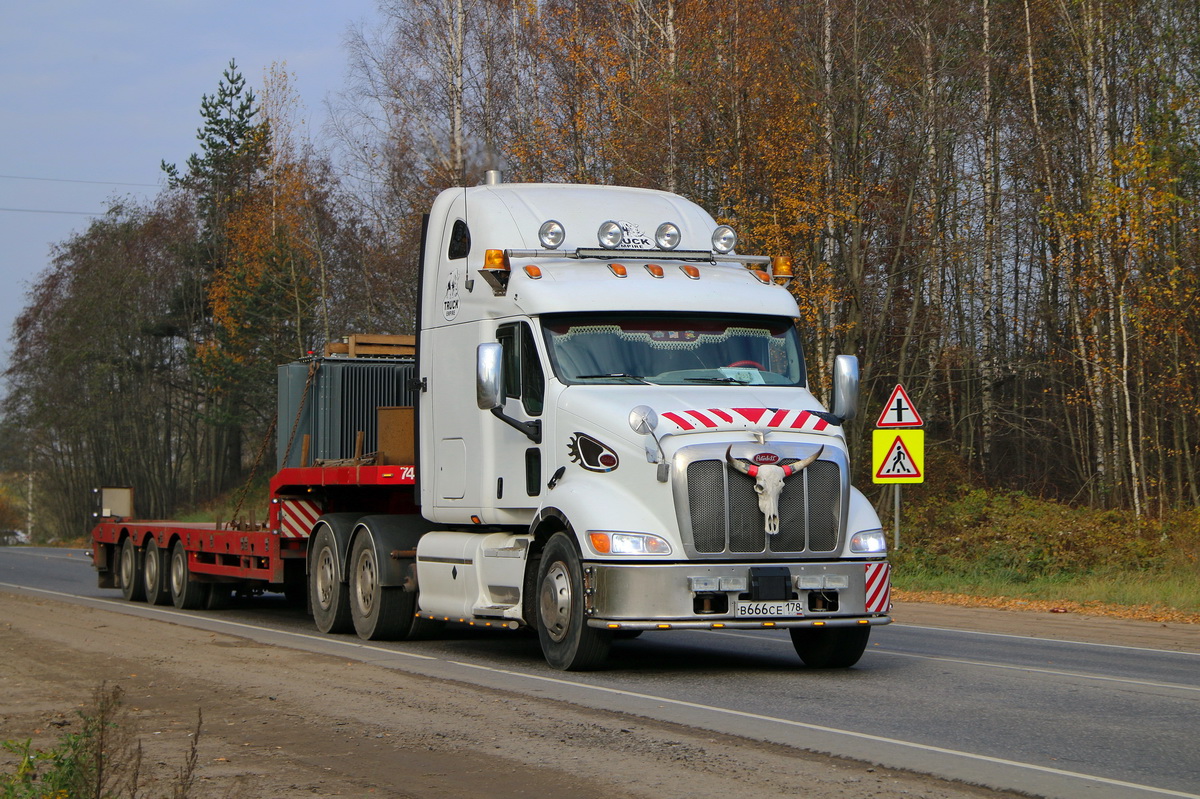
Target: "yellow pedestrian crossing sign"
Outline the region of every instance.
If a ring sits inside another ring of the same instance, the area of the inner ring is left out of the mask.
[[[919,429],[878,429],[873,432],[873,448],[872,469],[873,483],[920,483],[924,481],[924,431]]]

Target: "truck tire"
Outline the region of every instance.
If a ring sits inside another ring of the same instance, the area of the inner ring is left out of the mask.
[[[537,594],[537,628],[542,651],[548,664],[557,669],[569,671],[593,670],[601,666],[607,658],[612,639],[611,632],[588,627],[584,615],[584,591],[581,561],[573,540],[566,533],[558,532],[553,535],[543,549],[538,571]]]
[[[177,540],[171,551],[168,576],[171,598],[175,608],[183,610],[197,610],[205,606],[209,589],[209,584],[191,580],[186,549],[182,540]]]
[[[351,551],[349,581],[350,609],[354,628],[359,637],[368,640],[393,640],[404,638],[412,624],[415,612],[415,593],[406,592],[402,587],[385,587],[380,584],[381,567],[369,530],[363,530],[356,537]]]
[[[140,601],[145,598],[144,585],[139,565],[138,552],[131,535],[125,538],[119,550],[118,574],[120,586],[124,599],[128,601]]]
[[[864,652],[872,629],[866,625],[853,627],[793,628],[789,630],[794,648],[801,659],[809,668],[819,669],[848,668],[856,664]]]
[[[337,547],[334,535],[327,525],[322,523],[317,526],[313,539],[308,579],[309,588],[308,592],[311,611],[317,628],[324,633],[339,633],[348,632],[352,626],[348,585],[340,579]]]
[[[158,546],[154,538],[148,537],[143,556],[143,567],[142,572],[145,597],[147,602],[153,605],[166,605],[172,603],[169,585],[166,577],[168,570],[165,554]]]

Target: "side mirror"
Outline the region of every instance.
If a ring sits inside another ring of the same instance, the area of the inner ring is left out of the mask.
[[[833,397],[830,410],[844,422],[852,420],[857,414],[857,410],[859,394],[859,370],[857,357],[849,355],[840,355],[835,358]]]
[[[503,406],[503,346],[495,341],[477,345],[477,405],[482,410],[492,410]]]
[[[656,412],[648,406],[644,405],[639,405],[632,409],[629,415],[629,422],[630,426],[635,433],[641,435],[646,435],[651,434],[657,429],[658,419]]]

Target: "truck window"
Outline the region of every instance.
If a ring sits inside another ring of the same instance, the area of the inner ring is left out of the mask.
[[[469,255],[471,244],[470,232],[465,221],[460,219],[455,221],[451,233],[448,246],[447,258],[452,260],[465,258]]]
[[[502,344],[503,352],[505,391],[506,397],[519,398],[526,412],[532,416],[541,415],[544,405],[545,379],[532,331],[527,322],[503,325],[497,332],[497,340]]]
[[[649,383],[671,385],[730,385],[804,386],[806,382],[802,348],[791,318],[743,315],[598,313],[594,314],[556,314],[543,317],[542,324],[554,374],[565,383]]]

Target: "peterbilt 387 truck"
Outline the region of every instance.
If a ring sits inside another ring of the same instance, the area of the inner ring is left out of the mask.
[[[354,631],[365,639],[412,639],[433,636],[447,623],[536,631],[546,660],[558,669],[589,670],[606,662],[611,640],[653,630],[787,630],[800,658],[812,668],[849,667],[861,658],[872,626],[888,624],[890,572],[881,524],[869,501],[849,482],[850,464],[842,424],[856,414],[858,373],[854,357],[838,356],[828,410],[810,391],[788,259],[740,254],[735,233],[689,200],[661,191],[605,186],[503,183],[491,172],[485,185],[443,191],[425,218],[415,347],[345,347],[279,368],[278,464],[264,521],[203,524],[134,520],[130,489],[106,489],[93,536],[101,586],[120,587],[127,598],[193,608],[213,606],[232,591],[281,591],[307,601],[316,625],[327,634]]]

